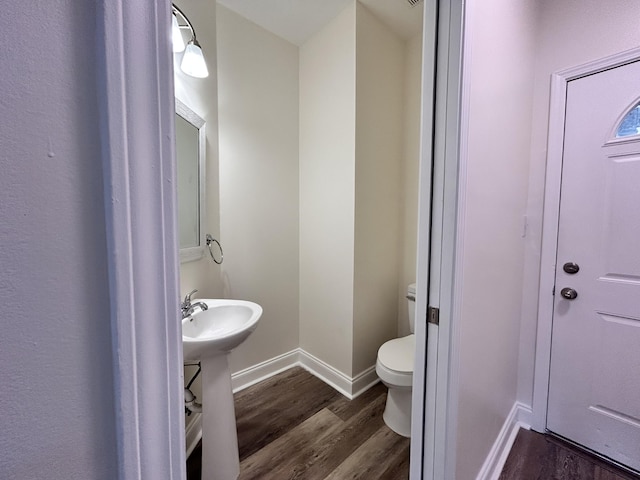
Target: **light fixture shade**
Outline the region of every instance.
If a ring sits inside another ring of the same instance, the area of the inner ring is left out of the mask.
[[[208,76],[208,71],[202,51],[198,43],[194,39],[187,44],[181,64],[182,71],[188,75],[198,78],[204,78]]]
[[[182,52],[185,48],[185,44],[177,20],[176,15],[172,15],[172,34],[173,52]]]

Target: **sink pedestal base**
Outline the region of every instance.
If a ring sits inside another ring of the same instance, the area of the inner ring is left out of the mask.
[[[230,371],[228,361],[228,354],[221,354],[201,360],[202,372],[203,411],[202,418],[202,480],[236,480],[240,471],[235,412]]]

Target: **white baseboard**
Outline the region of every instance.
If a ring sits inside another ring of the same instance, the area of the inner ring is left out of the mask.
[[[350,377],[309,353],[299,348],[300,359],[299,360],[301,366],[312,374],[331,386],[349,399],[354,399],[379,381],[373,365],[355,377]]]
[[[299,349],[295,349],[232,374],[232,386],[234,394],[250,386],[260,382],[299,364]]]
[[[186,425],[185,435],[186,445],[186,453],[187,459],[196,447],[198,443],[202,437],[202,432],[201,421],[202,413],[193,413],[185,419]]]
[[[353,377],[348,376],[302,349],[298,348],[232,374],[232,388],[235,393],[280,373],[295,366],[300,366],[332,387],[349,399],[354,399],[380,381],[375,371],[375,366],[371,366],[363,372]],[[201,413],[195,413],[187,417],[186,434],[187,457],[192,453],[202,436],[201,421]]]
[[[350,398],[353,399],[359,396],[371,388],[375,385],[380,382],[380,380],[376,373],[375,364],[353,378],[352,383],[352,394]]]
[[[295,366],[300,366],[332,387],[350,399],[355,398],[379,382],[374,365],[354,377],[350,377],[302,349],[298,348],[235,373],[232,376],[232,386],[235,393]]]
[[[479,473],[475,480],[497,480],[499,477],[518,432],[521,428],[526,429],[530,429],[529,421],[533,412],[530,407],[519,402],[515,402],[500,431]]]
[[[520,402],[517,402],[518,406],[518,421],[525,426],[521,427],[528,430],[532,430],[533,418],[533,411],[531,406],[524,404]]]

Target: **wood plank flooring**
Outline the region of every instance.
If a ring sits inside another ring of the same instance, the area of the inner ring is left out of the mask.
[[[526,430],[520,430],[500,476],[498,480],[640,480],[639,476],[632,475],[596,457],[554,437]]]
[[[235,394],[235,402],[241,470],[239,480],[257,479],[352,480],[393,480],[408,479],[409,467],[409,439],[397,435],[384,424],[382,416],[386,399],[386,388],[380,383],[354,400],[350,401],[320,380],[300,368],[293,368]],[[187,461],[187,480],[201,480],[201,448],[199,444]]]
[[[382,414],[386,398],[386,388],[380,383],[354,400],[350,401],[327,385],[301,368],[293,368],[238,393],[235,397],[239,450],[241,466],[240,480],[264,479],[285,480],[290,479],[313,480],[385,480],[408,479],[409,465],[409,440],[394,433],[383,423]],[[640,480],[640,476],[635,476],[553,437],[522,429],[518,435],[498,480]],[[187,461],[187,480],[200,480],[202,451],[199,444]]]

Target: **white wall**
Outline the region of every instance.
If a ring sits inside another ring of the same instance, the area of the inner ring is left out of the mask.
[[[352,371],[354,376],[375,365],[378,347],[397,335],[399,256],[401,225],[401,201],[400,186],[403,146],[403,114],[405,58],[404,43],[360,3],[356,3],[356,97],[355,130],[355,220],[353,298],[353,360]]]
[[[456,279],[459,313],[458,323],[459,333],[459,382],[457,411],[456,480],[475,479],[516,400],[524,250],[522,231],[527,196],[534,68],[534,47],[536,19],[535,0],[493,0],[482,4],[470,2],[466,7],[466,37],[463,64],[465,90],[462,99],[463,116],[459,215],[462,228],[458,231],[461,253],[455,262],[461,265],[461,276]]]
[[[218,40],[221,235],[225,251],[223,270],[226,297],[255,301],[263,307],[263,314],[258,327],[244,343],[231,353],[231,367],[234,372],[269,359],[298,347],[299,224],[298,191],[298,48],[220,5],[217,22]]]
[[[105,222],[99,120],[96,85],[95,40],[96,11],[93,3],[62,0],[27,9],[22,2],[6,2],[0,19],[1,63],[4,67],[0,80],[0,143],[2,147],[0,185],[0,300],[2,307],[2,333],[0,337],[0,432],[0,477],[22,479],[112,479],[117,477],[116,443]]]
[[[355,6],[352,4],[300,48],[300,295],[300,347],[348,375],[352,375],[354,246],[355,125]]]
[[[489,20],[474,4],[467,4],[465,68],[466,102],[469,133],[463,153],[467,168],[461,187],[464,202],[460,210],[467,224],[461,233],[463,243],[461,291],[459,398],[458,409],[456,479],[470,479],[476,476],[515,399],[526,405],[532,404],[543,205],[551,73],[633,48],[640,44],[640,33],[635,24],[640,14],[640,4],[630,0],[607,2],[572,0],[562,2],[544,1],[494,2],[487,7],[494,13]],[[521,243],[516,235],[523,225],[518,221],[526,198],[527,234]]]
[[[542,217],[548,124],[550,88],[550,76],[554,72],[640,46],[640,31],[637,26],[637,20],[640,16],[640,4],[633,0],[617,0],[602,2],[595,0],[566,0],[562,2],[544,0],[537,3],[540,14],[536,60],[535,88],[534,92],[531,159],[529,178],[529,194],[527,212],[529,223],[526,247],[526,265],[524,287],[521,341],[520,348],[519,399],[529,405],[532,401],[539,272],[541,245]]]
[[[401,187],[401,196],[402,212],[401,216],[400,271],[398,289],[398,335],[403,336],[409,334],[408,306],[405,297],[407,293],[407,285],[416,282],[418,203],[419,156],[420,147],[421,95],[422,49],[422,35],[421,33],[406,41],[405,48],[404,92],[403,149]]]

